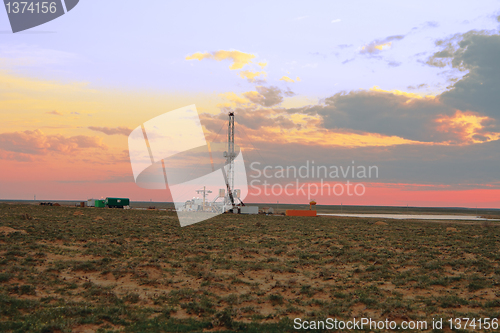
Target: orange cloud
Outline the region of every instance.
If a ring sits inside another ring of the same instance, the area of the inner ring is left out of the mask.
[[[392,42],[386,42],[388,43],[376,44],[372,44],[364,46],[361,49],[361,53],[374,53],[378,51],[386,50],[390,48],[392,44]]]
[[[287,76],[283,76],[280,80],[280,81],[291,82],[291,83],[295,82],[294,80]]]
[[[245,104],[250,103],[250,100],[247,98],[239,96],[236,93],[232,92],[228,92],[226,93],[222,93],[218,95],[223,98],[227,102],[217,104],[218,109],[219,108],[232,108]],[[258,94],[256,91],[254,92]]]
[[[250,91],[243,93],[243,95],[250,100],[255,100],[261,97],[261,95],[256,91]]]
[[[475,113],[469,111],[463,112],[457,110],[453,116],[442,116],[435,121],[442,125],[438,127],[438,130],[448,133],[455,133],[462,139],[464,143],[479,143],[493,141],[500,139],[500,133],[484,131],[485,127],[484,123],[493,120],[486,116],[481,116]]]
[[[241,71],[238,75],[242,78],[246,78],[249,82],[254,82],[256,77],[262,76],[266,76],[264,75],[268,74],[264,71],[258,72],[254,72],[247,70],[245,71]]]
[[[364,53],[375,54],[381,51],[389,49],[392,47],[392,41],[395,40],[400,40],[404,38],[404,36],[400,35],[396,35],[398,36],[390,36],[382,40],[376,40],[362,47],[360,52],[363,54]]]
[[[263,70],[268,64],[267,63],[267,62],[261,62],[257,63]]]
[[[191,55],[186,56],[185,60],[195,60],[212,59],[218,61],[226,60],[228,59],[232,61],[232,64],[228,67],[232,70],[235,70],[243,68],[246,65],[252,62],[252,61],[256,56],[252,54],[234,50],[229,51],[223,50],[203,53],[197,52]]]
[[[374,45],[374,48],[378,50],[382,50],[390,48],[392,44],[392,42],[387,42],[389,43],[378,44],[380,45]]]
[[[381,87],[377,86],[373,86],[373,87],[369,89],[369,91],[389,93],[400,96],[404,96],[410,99],[425,99],[425,98],[429,99],[433,99],[437,96],[433,95],[424,95],[397,90],[384,90],[379,88]],[[406,101],[409,102],[410,100]]]
[[[269,107],[277,105],[283,102],[283,94],[287,95],[289,91],[283,91],[277,87],[271,86],[272,87],[256,86],[257,91],[250,91],[242,94],[252,102],[260,105],[265,107]]]
[[[316,146],[331,147],[337,146],[348,147],[391,146],[405,144],[424,144],[417,141],[409,140],[396,136],[389,136],[373,133],[351,133],[337,132],[313,126],[308,128],[302,125],[300,128],[287,129],[285,134],[282,128],[278,127],[269,128],[264,131],[260,130],[253,139],[256,140],[263,140],[269,142],[312,145]]]

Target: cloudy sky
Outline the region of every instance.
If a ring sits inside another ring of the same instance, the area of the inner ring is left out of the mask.
[[[169,191],[140,189],[134,182],[128,154],[128,136],[133,129],[152,118],[183,106],[196,104],[207,141],[222,141],[227,112],[235,111],[237,143],[243,148],[248,173],[251,162],[259,162],[261,166],[302,166],[308,161],[325,166],[349,166],[353,164],[378,167],[378,178],[363,180],[367,192],[362,197],[324,196],[314,198],[321,204],[340,204],[422,206],[500,207],[500,6],[498,1],[447,1],[263,2],[172,2],[152,0],[139,3],[108,0],[104,2],[82,1],[70,12],[51,22],[24,32],[12,34],[5,9],[0,12],[0,199],[32,199],[35,193],[40,200],[83,200],[90,197],[123,196],[136,200],[171,201]],[[302,203],[307,197],[255,196],[246,199],[252,201]],[[307,182],[321,181],[316,177]]]

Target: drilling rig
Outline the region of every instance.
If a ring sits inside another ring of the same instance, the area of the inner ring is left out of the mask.
[[[207,202],[205,198],[207,194],[212,193],[212,191],[206,190],[205,185],[201,191],[201,189],[196,191],[199,195],[201,193],[203,196],[202,200],[195,198],[186,202],[183,209],[187,210],[202,211],[208,211],[221,213],[226,212],[237,212],[233,210],[239,206],[245,206],[240,197],[241,190],[234,190],[235,170],[234,159],[236,158],[234,136],[234,112],[229,112],[227,144],[227,149],[222,156],[226,158],[225,165],[221,170],[225,181],[226,189],[220,189],[219,194],[213,201]],[[235,203],[237,199],[240,203]]]
[[[226,166],[227,172],[225,172],[223,168],[223,173],[226,185],[227,193],[225,197],[224,203],[226,207],[230,207],[229,211],[232,211],[236,205],[235,204],[234,196],[233,192],[234,186],[234,158],[236,157],[235,153],[234,138],[234,112],[228,112],[229,119],[228,124],[228,134],[227,151],[223,153],[226,160]],[[244,205],[241,201],[240,202]]]

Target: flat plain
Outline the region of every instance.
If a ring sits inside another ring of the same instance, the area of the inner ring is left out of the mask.
[[[204,222],[180,229],[175,212],[152,210],[129,210],[96,208],[55,207],[20,204],[0,204],[0,332],[188,332],[217,331],[263,332],[293,332],[293,319],[323,320],[327,317],[348,320],[354,317],[378,320],[430,320],[434,318],[498,318],[500,314],[500,223],[452,221],[440,222],[330,217],[297,217],[225,214]]]

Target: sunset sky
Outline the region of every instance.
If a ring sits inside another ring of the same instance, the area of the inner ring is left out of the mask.
[[[500,207],[500,6],[498,1],[382,1],[332,2],[255,1],[241,4],[234,2],[173,2],[154,0],[139,2],[82,0],[72,11],[51,22],[13,35],[5,9],[0,11],[0,199],[81,200],[111,196],[129,197],[133,200],[172,201],[168,191],[143,189],[135,184],[128,152],[128,136],[134,128],[159,115],[192,104],[196,105],[207,141],[223,141],[228,111],[235,111],[237,144],[242,147],[249,176],[251,162],[259,162],[261,166],[303,166],[307,161],[326,166],[378,166],[379,178],[362,180],[367,189],[364,196],[315,196],[318,204],[407,206]],[[306,203],[308,198],[300,197],[249,195],[246,200],[252,202]],[[310,178],[308,182],[317,184],[320,178]],[[343,182],[350,179],[328,180]]]

